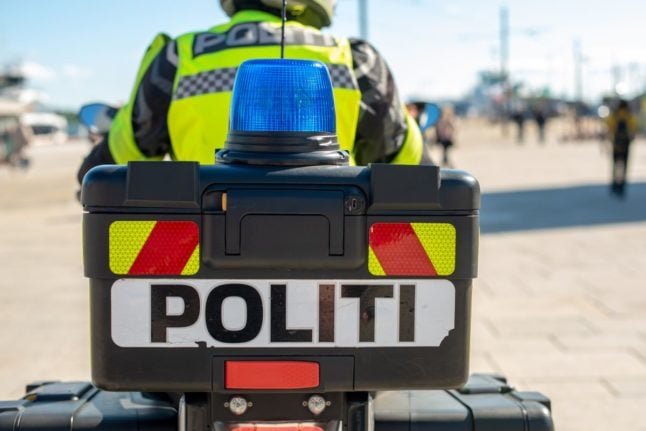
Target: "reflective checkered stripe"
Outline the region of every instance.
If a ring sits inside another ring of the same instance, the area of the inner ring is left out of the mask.
[[[173,98],[177,100],[200,95],[232,91],[237,71],[237,68],[222,68],[181,77],[179,81]],[[358,87],[355,77],[351,70],[345,64],[327,64],[332,82],[334,88],[349,89],[357,89]]]
[[[449,276],[455,271],[456,243],[456,231],[453,225],[446,223],[376,223],[371,226],[369,236],[369,271],[371,275],[378,276]]]
[[[188,221],[115,221],[109,227],[109,265],[112,272],[118,275],[195,275],[199,269],[199,229],[196,223]]]
[[[358,89],[358,85],[355,77],[353,72],[347,66],[343,64],[326,64],[329,71],[332,83],[334,88],[349,89]]]
[[[179,81],[174,97],[176,99],[180,99],[205,94],[232,91],[237,71],[237,68],[221,68],[182,77]]]

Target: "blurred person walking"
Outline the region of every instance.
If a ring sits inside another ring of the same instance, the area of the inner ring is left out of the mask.
[[[524,105],[522,101],[517,100],[512,103],[511,116],[512,121],[516,124],[517,128],[517,143],[522,144],[524,141],[524,126],[526,114]]]
[[[17,167],[25,169],[29,166],[29,159],[25,156],[25,151],[30,142],[32,136],[28,128],[22,125],[18,119],[13,119],[13,121],[9,121],[5,126],[1,137],[3,142],[4,152],[2,161],[12,167]]]
[[[638,121],[636,115],[632,113],[629,103],[625,100],[620,100],[615,110],[607,118],[608,135],[611,140],[612,148],[612,181],[610,187],[610,192],[619,197],[625,197],[625,189],[630,145],[636,135],[638,128]]]
[[[532,115],[535,122],[536,122],[538,133],[539,143],[545,143],[545,132],[548,114],[544,102],[538,102],[534,107],[532,111]]]
[[[443,150],[442,163],[442,167],[452,167],[452,164],[449,159],[449,149],[454,145],[455,133],[454,111],[452,106],[447,106],[442,109],[441,117],[436,125],[436,135],[437,143],[442,146]]]
[[[417,124],[422,134],[423,146],[423,159],[427,164],[434,165],[435,164],[431,155],[431,151],[435,138],[434,140],[433,128],[435,127],[437,119],[434,117],[430,119],[427,110],[428,105],[424,102],[410,102],[406,104],[406,110],[408,114]],[[435,107],[437,105],[431,104]]]

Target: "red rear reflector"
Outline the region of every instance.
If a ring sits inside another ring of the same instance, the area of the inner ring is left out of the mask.
[[[319,363],[315,362],[293,361],[225,361],[225,389],[296,389],[315,388],[319,386]]]
[[[230,431],[323,431],[323,428],[319,426],[307,424],[300,424],[294,423],[296,424],[273,425],[259,424],[247,424],[230,428]]]

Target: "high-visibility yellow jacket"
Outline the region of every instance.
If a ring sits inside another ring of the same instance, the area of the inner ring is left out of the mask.
[[[228,129],[231,93],[237,68],[244,60],[256,58],[278,58],[280,54],[280,18],[269,13],[252,10],[245,10],[234,15],[230,22],[214,27],[207,31],[188,33],[173,40],[165,35],[158,35],[148,49],[141,64],[129,102],[119,110],[109,134],[109,153],[116,164],[134,160],[161,160],[168,154],[174,159],[214,163],[214,151],[223,147]],[[366,42],[333,37],[314,28],[290,21],[286,27],[285,58],[320,60],[328,66],[334,89],[337,131],[341,148],[349,151],[353,163],[385,162],[418,165],[423,159],[423,142],[418,127],[405,111],[398,95],[392,74],[375,49]]]

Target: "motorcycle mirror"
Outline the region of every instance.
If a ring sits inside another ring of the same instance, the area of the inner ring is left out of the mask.
[[[423,131],[436,125],[440,118],[442,110],[437,104],[433,103],[427,103],[424,110],[425,117],[425,122],[420,126]]]
[[[107,134],[109,131],[113,120],[118,110],[115,108],[103,103],[93,103],[82,106],[78,115],[80,121],[92,134]]]

